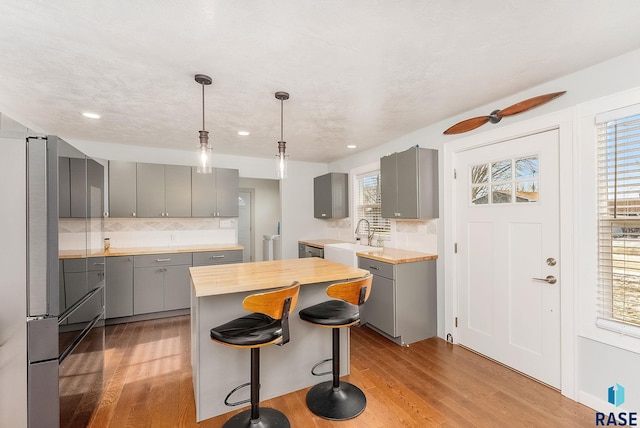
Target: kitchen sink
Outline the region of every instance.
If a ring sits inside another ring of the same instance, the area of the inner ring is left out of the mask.
[[[351,243],[339,243],[335,244],[324,244],[324,258],[328,260],[355,267],[359,266],[356,253],[361,252],[377,251],[382,252],[384,248]]]

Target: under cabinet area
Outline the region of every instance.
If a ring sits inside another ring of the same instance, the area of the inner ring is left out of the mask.
[[[373,275],[372,290],[365,306],[367,324],[386,337],[401,345],[405,345],[437,335],[436,268],[436,260],[425,260],[403,263],[390,263],[363,257],[358,257],[358,267],[369,271]]]
[[[438,189],[438,150],[421,148],[415,146],[403,152],[395,153],[380,158],[381,178],[381,204],[382,218],[406,219],[438,218],[439,214]]]
[[[333,219],[345,218],[349,216],[348,185],[348,174],[344,173],[330,173],[314,178],[314,218]]]

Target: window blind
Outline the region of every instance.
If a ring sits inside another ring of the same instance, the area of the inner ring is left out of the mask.
[[[380,174],[379,170],[356,176],[357,184],[357,189],[356,214],[355,223],[362,218],[368,220],[372,229],[379,236],[390,236],[390,220],[381,217],[381,211]]]
[[[626,327],[640,326],[640,113],[630,116],[618,118],[605,117],[597,124],[598,160],[598,326],[623,332]],[[634,328],[636,335],[640,331]]]

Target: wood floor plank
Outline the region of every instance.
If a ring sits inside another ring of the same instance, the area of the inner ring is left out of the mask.
[[[359,386],[367,395],[367,407],[361,415],[352,420],[337,422],[325,420],[310,413],[305,404],[308,388],[263,402],[264,406],[277,408],[288,416],[292,427],[311,428],[500,427],[512,426],[543,427],[573,427],[593,425],[594,411],[562,396],[559,392],[465,349],[435,338],[415,343],[408,347],[401,347],[365,327],[351,329],[351,375],[342,378]],[[162,427],[181,428],[219,428],[232,416],[245,408],[196,423],[190,361],[190,325],[188,316],[182,316],[106,327],[104,385],[101,401],[88,426],[92,428]],[[324,376],[318,381],[329,380],[331,376]]]

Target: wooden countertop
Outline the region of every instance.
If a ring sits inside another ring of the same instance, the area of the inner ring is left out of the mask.
[[[82,253],[76,250],[63,250],[59,252],[59,259],[81,258],[86,256],[91,257],[102,257],[125,256],[152,254],[163,254],[172,253],[195,252],[217,251],[230,250],[242,250],[243,246],[235,244],[210,244],[206,245],[193,245],[153,247],[112,248],[108,250],[91,252],[88,254]]]
[[[357,252],[356,255],[361,257],[393,264],[398,264],[429,260],[437,259],[437,255],[408,250],[385,247],[382,252],[378,251],[373,251]]]
[[[301,285],[325,282],[338,281],[363,277],[369,271],[314,257],[307,258],[221,265],[194,267],[189,268],[196,297],[200,297],[227,294],[241,292],[262,290],[290,285],[294,281],[298,281]]]
[[[324,248],[324,245],[329,244],[339,243],[343,243],[347,241],[345,241],[333,239],[312,239],[308,240],[299,240],[298,243],[308,245],[319,248]]]

